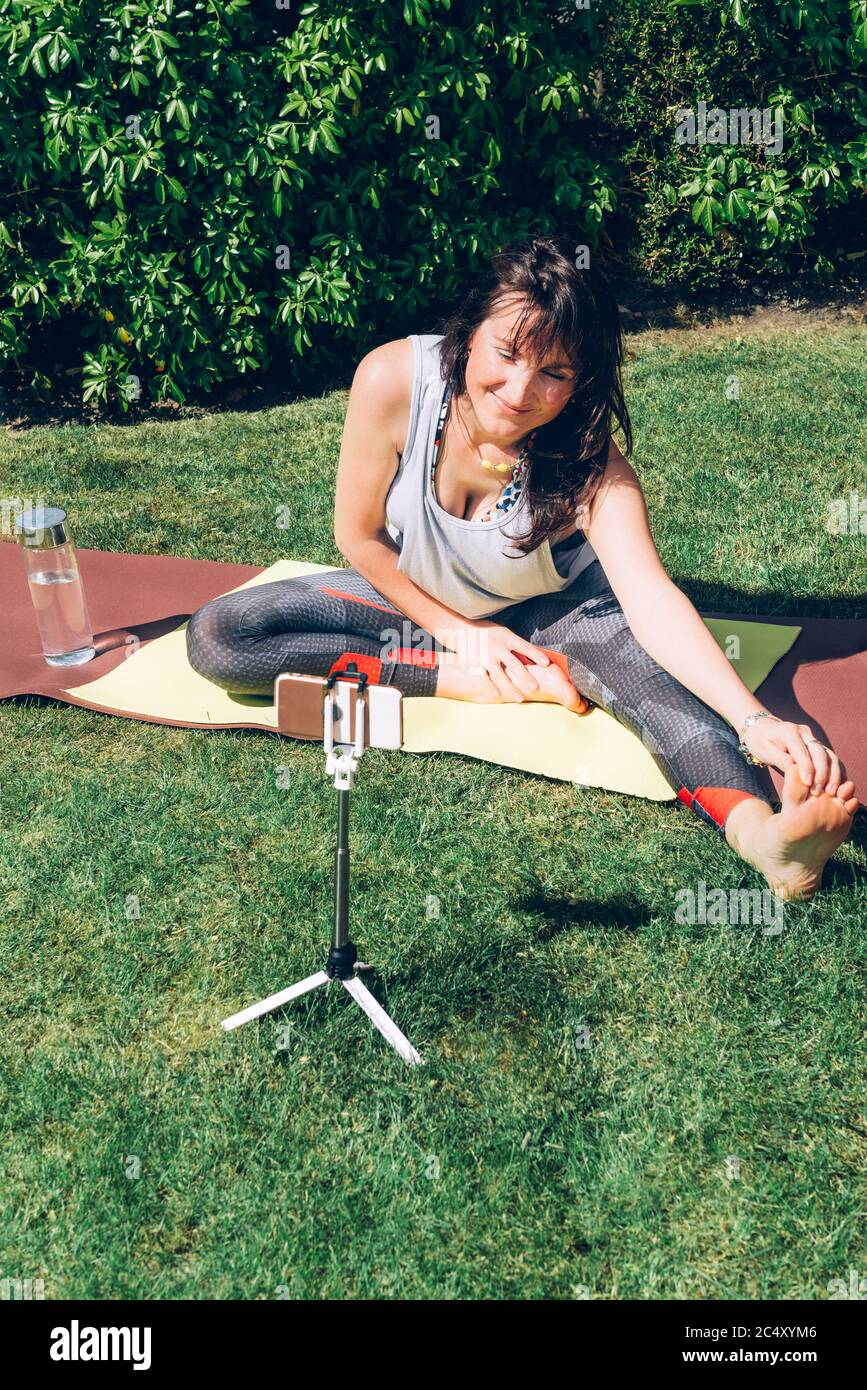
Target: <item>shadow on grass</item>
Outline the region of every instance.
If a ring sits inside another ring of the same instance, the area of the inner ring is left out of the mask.
[[[842,893],[852,894],[860,887],[867,885],[867,869],[859,864],[853,864],[832,856],[823,871],[821,892],[834,889]],[[862,806],[855,814],[852,829],[844,844],[850,845],[867,859],[867,812]]]
[[[565,933],[577,929],[596,928],[608,931],[621,931],[634,932],[649,923],[652,913],[635,899],[620,899],[601,902],[590,899],[572,899],[560,896],[549,896],[540,888],[528,894],[514,904],[516,912],[541,919],[535,926],[531,925],[528,932],[537,942],[548,942]]]
[[[747,618],[760,616],[766,620],[784,624],[801,625],[804,619],[834,619],[834,625],[822,639],[822,646],[828,646],[828,652],[822,651],[821,659],[832,656],[839,659],[867,649],[867,621],[864,617],[864,595],[846,594],[832,594],[821,596],[769,589],[747,592],[733,585],[706,581],[690,576],[671,575],[672,579],[704,616],[731,615]]]
[[[502,934],[497,926],[430,938],[404,952],[392,966],[373,969],[363,980],[388,1012],[391,993],[397,997],[396,1008],[405,1013],[408,999],[423,1001],[427,1030],[450,1027],[456,1015],[470,1018],[475,1010],[484,1009],[500,1021],[521,1015],[535,1000],[546,999],[546,1008],[557,997],[563,1010],[574,1005],[571,990],[561,989],[562,961],[552,962],[546,951],[535,949],[569,933],[574,933],[575,959],[568,973],[580,976],[583,958],[582,940],[585,929],[633,932],[650,920],[650,911],[630,899],[605,903],[549,896],[533,890],[503,910],[529,918],[517,928],[513,924]]]

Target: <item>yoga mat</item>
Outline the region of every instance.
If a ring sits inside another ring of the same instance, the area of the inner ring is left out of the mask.
[[[0,698],[33,693],[122,717],[186,727],[220,728],[249,727],[277,733],[275,708],[269,696],[232,696],[193,671],[186,659],[184,624],[199,606],[222,593],[334,567],[284,559],[264,568],[170,557],[78,550],[79,562],[97,638],[98,656],[82,668],[51,668],[44,662],[18,543],[0,544],[0,590],[3,594],[4,638],[0,670]],[[556,705],[480,705],[437,698],[404,697],[405,752],[449,751],[554,778],[658,800],[672,800],[675,794],[641,741],[600,708],[580,717]],[[776,714],[812,724],[817,736],[834,747],[860,792],[867,788],[867,731],[859,717],[867,690],[867,620],[806,619],[775,621],[726,613],[708,613],[703,618],[721,646],[737,635],[741,648],[736,667],[741,678]],[[780,791],[782,776],[770,768],[762,773],[769,790]]]

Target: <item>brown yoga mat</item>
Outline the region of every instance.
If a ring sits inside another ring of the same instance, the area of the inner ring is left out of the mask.
[[[266,567],[212,562],[170,556],[117,553],[78,549],[78,558],[96,638],[97,656],[82,668],[52,668],[43,659],[22,557],[17,542],[0,543],[3,640],[0,658],[0,699],[32,693],[126,717],[187,727],[206,727],[186,721],[128,714],[66,694],[65,688],[98,679],[124,660],[132,640],[144,644],[182,625],[199,606],[258,575]],[[816,619],[792,615],[750,615],[701,610],[704,617],[801,625],[802,633],[756,691],[757,698],[780,717],[810,724],[818,738],[836,751],[861,800],[867,799],[867,619]],[[783,778],[774,768],[759,773],[778,796]],[[251,706],[247,727],[274,729],[258,723]]]

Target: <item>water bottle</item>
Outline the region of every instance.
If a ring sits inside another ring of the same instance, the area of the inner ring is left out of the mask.
[[[66,512],[60,507],[38,506],[18,514],[16,521],[45,661],[50,665],[62,667],[82,665],[96,655],[90,618]]]

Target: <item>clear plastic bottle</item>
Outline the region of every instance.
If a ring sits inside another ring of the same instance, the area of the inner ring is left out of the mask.
[[[45,660],[51,666],[76,666],[91,660],[96,654],[91,623],[74,545],[65,511],[60,507],[38,506],[16,515],[17,528]]]

